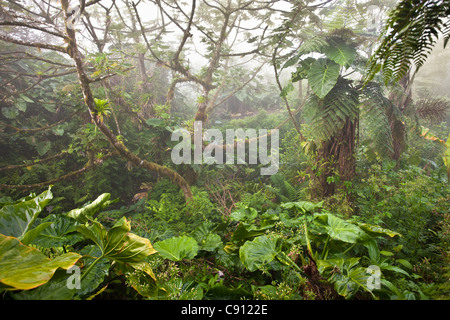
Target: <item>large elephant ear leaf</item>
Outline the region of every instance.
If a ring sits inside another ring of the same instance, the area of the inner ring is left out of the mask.
[[[260,236],[251,241],[246,241],[239,251],[239,255],[240,259],[246,268],[250,271],[254,271],[273,261],[277,255],[280,251],[276,238],[272,238],[264,235],[265,236]]]
[[[141,237],[129,232],[131,228],[129,223],[124,216],[108,231],[99,223],[95,220],[91,226],[81,225],[76,229],[87,238],[93,241],[101,250],[103,258],[108,258],[115,261],[129,264],[141,262],[144,259],[149,255],[156,253],[156,251],[148,239]]]
[[[162,257],[174,261],[179,261],[185,258],[188,259],[192,259],[197,255],[199,248],[197,241],[193,238],[186,236],[179,236],[181,237],[176,237],[157,242],[154,245],[155,248],[159,253]]]
[[[357,53],[356,48],[350,45],[343,42],[331,42],[329,46],[324,47],[323,51],[327,57],[342,66],[349,68],[353,62],[355,58]]]
[[[315,222],[325,228],[327,234],[333,239],[349,243],[364,243],[370,240],[370,236],[366,233],[358,226],[350,222],[340,218],[332,214],[315,214]]]
[[[14,203],[8,204],[4,206],[0,209],[0,233],[9,236],[17,237],[20,241],[30,229],[36,219],[43,209],[50,201],[53,197],[50,187],[48,190],[43,192],[37,196],[31,195],[20,200]]]
[[[74,265],[82,256],[76,253],[68,253],[58,256],[53,259],[48,258],[38,250],[24,245],[16,238],[0,234],[0,282],[4,285],[8,286],[7,290],[27,290],[35,288],[48,282],[58,268],[68,269]]]
[[[311,66],[308,72],[308,82],[312,89],[320,99],[323,99],[333,88],[336,84],[340,73],[340,65],[333,61],[325,58],[322,58],[315,61]]]
[[[382,236],[386,236],[393,237],[397,236],[401,237],[402,236],[400,233],[393,231],[389,229],[383,228],[376,225],[373,225],[365,223],[359,223],[358,221],[357,225],[368,234],[373,237]]]
[[[108,231],[104,248],[104,256],[115,261],[129,264],[138,263],[150,255],[156,253],[156,251],[148,239],[141,237],[129,232],[131,228],[130,223],[124,216]]]
[[[108,193],[104,193],[95,200],[89,204],[84,206],[81,208],[74,209],[67,213],[66,215],[82,223],[85,223],[92,219],[93,215],[97,212],[103,209],[112,203],[109,199],[111,195]]]

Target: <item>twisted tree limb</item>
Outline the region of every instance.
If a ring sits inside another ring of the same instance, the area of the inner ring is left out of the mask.
[[[84,69],[82,56],[78,49],[75,35],[75,31],[67,26],[67,17],[68,0],[62,0],[61,3],[63,11],[65,14],[64,18],[66,26],[65,30],[68,40],[67,52],[75,63],[79,82],[83,95],[85,104],[88,108],[93,122],[105,136],[118,153],[132,163],[133,165],[142,167],[169,178],[172,182],[181,188],[187,201],[192,198],[192,193],[190,187],[183,177],[176,172],[167,167],[156,164],[140,158],[134,154],[125,146],[123,142],[116,137],[97,114],[96,108],[92,91],[90,87],[90,81]]]
[[[57,154],[50,156],[46,158],[29,162],[24,164],[18,165],[10,165],[3,167],[0,168],[0,171],[12,170],[22,168],[32,166],[41,163],[49,161],[53,159],[61,157],[66,155],[69,153],[66,151],[64,151]]]

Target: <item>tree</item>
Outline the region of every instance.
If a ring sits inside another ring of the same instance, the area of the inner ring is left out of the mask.
[[[295,82],[306,79],[311,89],[303,109],[303,114],[308,123],[307,139],[304,143],[306,150],[314,156],[315,160],[312,171],[311,180],[313,184],[313,193],[318,197],[334,195],[336,187],[352,180],[355,174],[356,158],[356,144],[359,134],[359,125],[361,115],[368,119],[367,125],[377,151],[383,154],[393,153],[393,137],[395,133],[390,126],[392,119],[397,119],[398,108],[387,98],[381,85],[375,82],[369,82],[366,86],[362,86],[362,81],[350,77],[351,74],[364,68],[365,60],[357,51],[358,43],[362,42],[361,37],[348,29],[336,29],[334,31],[313,37],[303,43],[298,52],[285,63],[284,67],[296,65],[296,69],[292,74],[291,82]],[[319,53],[325,56],[315,58]]]
[[[378,48],[370,59],[367,68],[366,82],[371,80],[381,70],[383,79],[386,84],[390,81],[400,81],[409,71],[413,63],[416,68],[416,72],[423,65],[436,42],[438,38],[442,36],[444,40],[444,48],[446,47],[450,38],[450,23],[448,19],[450,15],[450,1],[446,0],[402,0],[390,14],[382,35],[383,39]]]
[[[100,99],[96,100],[91,85],[96,82],[105,78],[91,79],[86,72],[85,58],[79,48],[73,23],[76,16],[77,10],[69,7],[69,1],[63,0],[61,4],[61,9],[56,8],[49,2],[44,2],[39,8],[39,12],[28,9],[22,4],[14,2],[10,3],[12,10],[3,13],[5,18],[1,23],[2,26],[19,27],[25,28],[31,36],[18,37],[13,35],[8,35],[4,32],[0,34],[0,40],[28,47],[51,50],[70,57],[74,64],[71,71],[75,70],[85,105],[88,109],[91,120],[114,149],[108,152],[116,153],[137,167],[141,167],[169,178],[175,184],[183,190],[186,200],[193,197],[189,186],[182,176],[169,168],[143,159],[132,152],[125,145],[123,137],[114,133],[104,120],[107,104]],[[98,1],[81,2],[79,14],[82,14],[84,9],[98,2]],[[31,32],[37,32],[42,38],[42,34],[46,35],[47,41],[42,39],[36,40],[36,36]],[[1,186],[5,188],[16,188],[19,186]],[[39,186],[55,182],[48,181],[37,186]],[[62,14],[64,19],[58,18]],[[113,75],[107,74],[106,78]],[[52,43],[59,43],[58,46]]]

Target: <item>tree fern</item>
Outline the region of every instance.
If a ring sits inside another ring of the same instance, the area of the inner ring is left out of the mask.
[[[450,102],[443,98],[437,98],[432,96],[428,93],[424,98],[417,100],[414,106],[413,112],[420,118],[424,120],[428,121],[432,123],[439,123],[445,120],[450,109]]]
[[[345,125],[347,118],[354,119],[357,117],[359,111],[358,106],[359,99],[357,90],[351,85],[352,81],[339,77],[336,84],[330,92],[321,100],[317,95],[309,95],[309,96],[304,108],[304,113],[312,127],[312,133],[315,139],[326,140],[332,136]]]
[[[367,129],[367,133],[372,142],[372,145],[376,152],[382,155],[390,154],[394,152],[393,147],[391,125],[390,126],[389,115],[395,114],[396,117],[401,116],[400,112],[392,103],[392,102],[383,95],[383,91],[381,85],[376,83],[371,82],[361,89],[361,106],[362,118]]]
[[[275,186],[275,190],[274,190],[278,198],[281,202],[294,202],[299,200],[300,196],[300,190],[298,190],[289,183],[283,176],[279,174],[276,174],[271,176],[271,180]]]
[[[369,61],[367,68],[368,71],[366,79],[366,83],[371,80],[381,70],[383,79],[386,84],[391,80],[398,81],[406,74],[413,63],[416,66],[417,70],[423,65],[436,42],[441,32],[444,38],[444,48],[447,44],[450,36],[450,23],[448,18],[450,15],[450,0],[402,0],[391,13],[383,33],[384,38],[381,44]]]

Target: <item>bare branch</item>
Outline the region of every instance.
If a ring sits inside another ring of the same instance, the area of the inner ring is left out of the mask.
[[[68,48],[59,46],[48,44],[37,42],[20,40],[20,39],[13,38],[9,36],[2,34],[0,34],[0,40],[7,42],[13,43],[25,46],[51,50],[56,51],[63,53],[67,53],[67,49]]]
[[[53,155],[43,159],[40,159],[28,162],[24,164],[18,165],[10,165],[3,167],[0,168],[0,171],[12,170],[17,169],[28,167],[38,164],[46,162],[66,155],[69,153],[67,151],[63,151],[63,152]]]
[[[24,27],[28,28],[33,29],[47,33],[63,39],[65,39],[64,35],[60,33],[53,31],[47,28],[41,27],[26,23],[17,21],[0,21],[0,27],[1,25],[8,26],[13,26]]]

